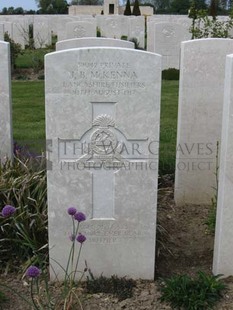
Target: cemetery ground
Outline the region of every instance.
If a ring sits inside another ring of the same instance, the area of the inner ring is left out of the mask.
[[[115,295],[99,292],[92,294],[87,292],[85,286],[79,289],[78,293],[84,309],[96,310],[133,309],[172,309],[168,304],[158,301],[161,295],[160,288],[161,283],[160,279],[170,277],[176,274],[186,274],[193,277],[200,271],[211,275],[214,233],[207,223],[210,219],[210,214],[213,206],[197,206],[187,205],[183,207],[176,207],[173,199],[176,134],[176,128],[178,85],[178,81],[163,81],[161,114],[160,151],[159,185],[158,200],[158,224],[157,238],[156,281],[136,281],[136,285],[133,289],[133,296],[120,301]],[[45,128],[44,95],[44,86],[43,81],[34,80],[44,73],[39,70],[35,78],[35,69],[32,73],[30,68],[23,68],[26,70],[14,73],[14,78],[21,76],[24,81],[13,81],[12,91],[13,103],[13,113],[14,139],[18,145],[27,145],[29,150],[34,154],[44,150]],[[30,299],[29,288],[30,284],[27,278],[22,276],[25,270],[26,263],[22,264],[12,255],[12,261],[7,265],[1,264],[0,283],[8,285]],[[31,309],[20,297],[12,292],[4,289],[7,301],[0,301],[0,309]],[[215,309],[233,309],[233,280],[229,278],[225,280],[228,289],[223,292],[223,299],[216,305]],[[58,298],[60,293],[60,285],[51,284],[53,295]],[[74,309],[80,309],[77,304]],[[33,81],[27,81],[28,77]]]

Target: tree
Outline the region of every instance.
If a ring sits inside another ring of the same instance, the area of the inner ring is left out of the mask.
[[[183,14],[187,14],[189,10],[191,4],[189,0],[173,0],[171,3],[171,12],[174,13]]]
[[[130,0],[127,0],[126,7],[125,8],[124,15],[129,16],[133,13],[131,13]]]
[[[68,12],[68,4],[66,0],[36,0],[39,9],[41,14],[67,14]]]
[[[132,15],[139,16],[141,15],[139,4],[139,0],[135,0],[135,3],[134,3]]]

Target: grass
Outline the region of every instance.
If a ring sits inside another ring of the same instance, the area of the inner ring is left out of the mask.
[[[34,82],[30,81],[13,81],[12,86],[13,108],[13,124],[14,140],[23,145],[27,144],[39,153],[44,148],[45,134],[45,120],[44,97],[44,81],[38,81]],[[175,168],[176,131],[177,123],[178,90],[178,81],[163,81],[162,88],[161,113],[160,147],[160,174],[173,173]]]
[[[16,60],[16,67],[19,68],[34,68],[37,63],[40,60],[43,64],[45,53],[46,55],[49,51],[46,49],[38,49],[34,50],[26,49],[24,50],[23,50],[22,54],[19,55]]]
[[[14,141],[17,141],[18,144],[30,146],[31,149],[40,152],[44,149],[45,133],[45,115],[44,92],[44,82],[42,81],[31,82],[13,81],[12,86],[13,110],[13,133]]]

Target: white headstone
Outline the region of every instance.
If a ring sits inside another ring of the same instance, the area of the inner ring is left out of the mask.
[[[233,40],[229,39],[200,39],[181,43],[181,57],[180,80],[179,98],[178,121],[175,186],[175,200],[178,205],[191,204],[210,204],[213,197],[214,199],[216,184],[216,168],[217,142],[220,141],[222,122],[223,98],[225,67],[225,59],[227,54],[233,52]]]
[[[139,43],[139,47],[144,48],[145,46],[145,20],[144,16],[131,16],[129,19],[129,31],[128,40],[134,38],[136,38],[138,43]]]
[[[129,19],[128,17],[123,15],[118,15],[110,16],[98,15],[100,16],[96,16],[97,22],[97,26],[99,27],[101,34],[102,37],[112,38],[121,39],[123,35],[127,37],[129,33]]]
[[[35,48],[42,48],[47,46],[45,45],[51,45],[52,40],[51,42],[52,34],[49,26],[49,22],[47,18],[40,18],[42,19],[37,19],[34,21],[33,28],[33,35]]]
[[[7,32],[11,39],[13,38],[13,26],[12,22],[4,22],[4,32]]]
[[[129,41],[116,39],[106,38],[95,38],[91,37],[93,38],[79,38],[61,41],[57,42],[56,45],[56,49],[57,51],[67,49],[76,48],[101,46],[110,47],[135,48],[134,43]]]
[[[6,42],[0,41],[0,57],[1,61],[0,70],[0,81],[1,79],[0,88],[0,112],[1,110],[0,117],[0,162],[4,162],[6,158],[12,159],[13,153],[13,149],[12,126],[12,117],[11,94],[11,77],[10,54],[10,45]]]
[[[181,24],[172,22],[161,22],[159,23],[149,23],[148,39],[148,43],[147,50],[153,52],[157,53],[162,55],[162,69],[174,68],[179,69],[180,51],[180,46],[181,42],[191,39],[191,35],[186,27]]]
[[[215,235],[214,259],[213,264],[213,274],[223,274],[225,277],[233,275],[233,267],[232,263],[233,251],[232,243],[233,237],[233,210],[232,206],[233,196],[233,156],[232,158],[233,150],[233,139],[232,141],[233,133],[233,55],[228,55],[226,58],[226,70],[225,81],[224,102],[222,123],[223,125],[221,139],[221,151],[219,175],[218,194],[217,211]]]
[[[70,230],[70,220],[66,212],[68,206],[75,206],[87,215],[87,221],[82,223],[81,231],[87,238],[81,257],[81,269],[84,268],[84,259],[95,275],[109,276],[114,275],[148,279],[154,278],[157,189],[159,125],[160,117],[161,57],[155,54],[130,49],[101,47],[103,48],[86,48],[66,50],[46,55],[45,67],[46,81],[46,130],[47,138],[52,144],[52,151],[49,157],[53,167],[48,173],[49,243],[51,263],[58,277],[62,279],[64,275],[60,267],[53,261],[54,257],[62,266],[66,266],[70,244],[68,238]],[[53,272],[50,276],[55,279]]]
[[[96,25],[96,20],[94,19],[91,21],[82,21],[70,22],[66,24],[66,38],[69,39],[75,38],[90,37],[96,37],[96,30],[97,32]]]
[[[0,25],[0,41],[4,41],[4,25],[2,22]]]
[[[25,48],[25,43],[26,45],[29,41],[29,24],[25,21],[27,20],[22,20],[19,22],[13,22],[13,39],[16,43],[20,44],[22,48]]]

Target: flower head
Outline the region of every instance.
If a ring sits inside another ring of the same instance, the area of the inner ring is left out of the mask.
[[[26,276],[33,278],[35,278],[39,276],[41,272],[41,271],[38,267],[34,266],[30,266],[27,270],[26,272]]]
[[[87,240],[86,239],[85,235],[84,235],[80,233],[79,234],[76,239],[78,242],[82,244],[83,243]]]
[[[86,218],[85,214],[81,212],[77,212],[74,216],[75,220],[77,220],[79,222],[85,221],[86,219]]]
[[[70,209],[69,207],[67,211],[69,215],[74,216],[75,215],[77,211],[76,208],[72,207],[70,207]]]
[[[9,217],[13,215],[15,213],[16,209],[16,208],[10,205],[6,205],[2,210],[1,214],[2,214],[3,217]]]

